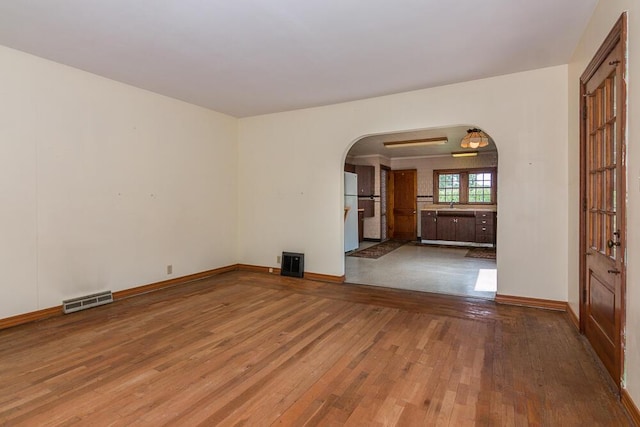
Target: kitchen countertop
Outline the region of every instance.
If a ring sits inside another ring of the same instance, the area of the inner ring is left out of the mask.
[[[497,212],[497,205],[456,205],[455,203],[453,208],[450,208],[448,204],[439,204],[437,205],[430,205],[421,207],[421,211],[477,211],[486,211]]]

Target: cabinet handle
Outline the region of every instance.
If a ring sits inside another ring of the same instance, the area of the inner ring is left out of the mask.
[[[607,273],[617,274],[615,275],[620,274],[620,271],[616,269],[611,269],[607,271],[609,272]]]
[[[486,227],[482,227],[482,231],[486,231]]]
[[[486,220],[483,220],[482,223],[485,224],[486,224]]]

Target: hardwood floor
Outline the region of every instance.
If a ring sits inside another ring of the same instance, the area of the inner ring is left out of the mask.
[[[564,313],[498,305],[493,302],[363,286],[330,284],[249,272],[234,272],[120,301],[110,305],[0,331],[0,425],[90,425],[94,426],[169,425],[398,425],[489,426],[522,425],[564,426],[601,425],[623,426],[631,424],[588,349]]]

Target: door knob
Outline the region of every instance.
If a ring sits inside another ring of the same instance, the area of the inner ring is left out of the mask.
[[[613,240],[609,239],[607,242],[608,249],[609,248],[613,248],[615,246],[620,246],[620,242],[614,242]]]

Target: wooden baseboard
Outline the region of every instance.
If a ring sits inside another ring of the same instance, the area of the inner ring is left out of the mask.
[[[567,311],[567,302],[559,301],[526,297],[503,295],[497,294],[495,298],[495,302],[501,304],[524,306],[528,307],[561,311]]]
[[[246,264],[238,264],[237,269],[242,271],[246,271],[271,274],[279,275],[280,273],[280,268],[274,268],[276,267],[271,268],[272,272],[271,270],[270,272],[270,267],[266,267]]]
[[[634,402],[630,395],[628,393],[626,389],[622,389],[621,394],[621,402],[624,407],[627,411],[631,419],[632,419],[636,426],[640,426],[640,411],[638,407]]]
[[[238,265],[232,265],[188,275],[175,278],[146,285],[136,287],[114,292],[113,294],[114,300],[125,298],[142,294],[168,287],[187,283],[189,282],[206,278],[227,272],[238,270]]]
[[[571,307],[571,305],[567,303],[566,308],[567,306],[567,313],[572,323],[576,328],[576,329],[580,330],[579,318],[576,314]]]
[[[344,283],[345,279],[345,275],[339,276],[327,275],[323,274],[308,272],[304,272],[304,278],[311,280],[327,282],[336,283]],[[244,264],[239,264],[237,267],[238,270],[280,275],[281,268],[259,266]]]
[[[215,269],[150,284],[114,292],[113,295],[114,300],[135,296],[156,290],[189,282],[209,277],[238,269],[237,264]],[[48,308],[18,315],[7,318],[0,319],[0,330],[18,325],[40,320],[63,314],[62,305]]]
[[[310,273],[305,273],[305,278],[312,280],[327,282],[336,283],[344,283],[345,279],[345,275],[339,276],[328,275],[315,273],[308,272]]]
[[[31,322],[45,319],[51,317],[63,314],[62,306],[57,306],[36,311],[13,316],[8,318],[0,319],[0,330],[27,323]]]

